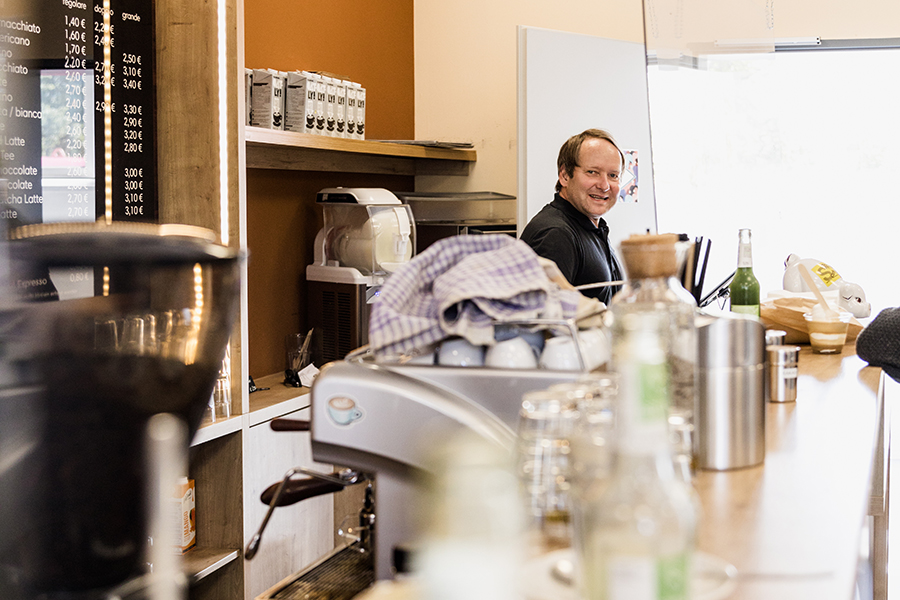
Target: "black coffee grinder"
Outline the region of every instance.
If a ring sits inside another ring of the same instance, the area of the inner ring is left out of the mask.
[[[159,577],[173,578],[174,569],[147,571],[149,539],[157,529],[160,497],[165,497],[174,472],[186,464],[187,448],[207,406],[233,325],[239,298],[239,253],[216,243],[213,233],[193,227],[140,224],[60,223],[29,226],[14,231],[0,253],[0,400],[0,598],[7,600],[87,600],[121,598],[177,597],[185,592],[176,580],[159,587]],[[70,282],[82,293],[68,292]]]

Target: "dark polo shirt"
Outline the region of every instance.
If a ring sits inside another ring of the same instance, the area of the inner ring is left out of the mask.
[[[546,205],[532,219],[525,228],[521,237],[538,255],[554,261],[568,281],[575,286],[592,283],[623,280],[623,271],[608,238],[608,227],[604,219],[599,218],[599,227],[595,227],[592,221],[557,193],[552,202]],[[621,285],[583,290],[584,295],[596,298],[608,305],[612,297],[620,290]]]

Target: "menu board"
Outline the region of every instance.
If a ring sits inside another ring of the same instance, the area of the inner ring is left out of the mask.
[[[34,223],[70,221],[94,221],[101,218],[156,222],[158,215],[156,174],[153,0],[0,0],[0,179],[6,179],[7,194],[0,205],[0,216],[9,228]]]

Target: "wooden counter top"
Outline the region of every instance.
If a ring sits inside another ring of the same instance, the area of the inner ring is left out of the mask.
[[[850,600],[853,596],[864,521],[869,507],[870,483],[878,437],[881,403],[877,393],[882,372],[857,358],[853,343],[846,345],[842,355],[814,355],[808,346],[802,346],[796,403],[768,403],[766,415],[766,459],[762,466],[726,472],[699,472],[695,484],[703,506],[698,533],[698,549],[722,558],[738,568],[737,590],[730,598],[777,600],[782,599]]]

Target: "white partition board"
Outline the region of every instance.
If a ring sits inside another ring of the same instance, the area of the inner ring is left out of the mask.
[[[610,238],[615,248],[632,233],[656,232],[655,196],[653,186],[645,49],[643,44],[538,28],[519,26],[518,31],[518,221],[519,234],[533,215],[552,199],[557,179],[556,161],[560,147],[568,137],[589,128],[600,128],[610,132],[624,151],[636,149],[638,158],[638,200],[634,202],[619,201],[605,217],[610,226]]]

